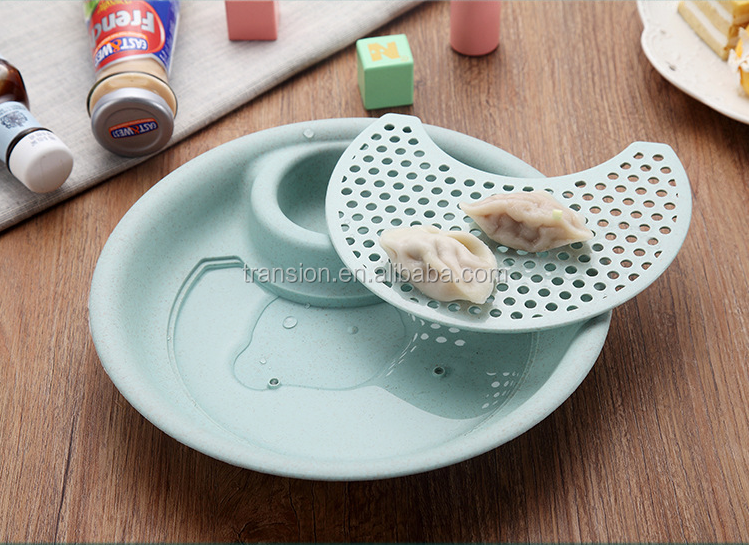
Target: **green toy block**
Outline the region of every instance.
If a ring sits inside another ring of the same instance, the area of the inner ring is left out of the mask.
[[[358,84],[364,105],[367,110],[390,107],[409,105],[413,103],[414,89],[414,72],[413,59],[407,38],[404,34],[361,39],[356,42],[357,56],[357,72]]]

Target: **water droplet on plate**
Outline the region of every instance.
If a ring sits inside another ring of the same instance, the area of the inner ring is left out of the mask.
[[[283,323],[283,327],[287,329],[291,329],[295,327],[296,326],[298,322],[296,318],[292,316],[289,316],[284,319]]]
[[[281,384],[279,379],[274,377],[275,378],[271,378],[268,382],[268,388],[270,389],[274,389],[279,388]]]
[[[309,139],[310,139],[314,137],[314,132],[313,130],[308,128],[303,131],[304,138],[305,137]]]
[[[349,334],[354,334],[358,333],[359,329],[357,326],[350,326],[347,331],[348,331]]]
[[[265,365],[267,362],[266,358],[260,358],[259,362],[261,365]]]

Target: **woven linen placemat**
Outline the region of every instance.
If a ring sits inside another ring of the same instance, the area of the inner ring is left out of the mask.
[[[278,39],[274,41],[231,42],[228,38],[225,9],[223,0],[183,0],[170,80],[180,103],[170,146],[256,97],[294,74],[340,50],[418,4],[415,0],[292,0],[279,2],[280,21]],[[27,87],[31,111],[41,124],[56,133],[73,151],[75,163],[71,176],[59,190],[45,194],[36,194],[27,189],[0,164],[0,231],[109,178],[141,162],[147,158],[123,158],[104,150],[93,138],[85,103],[94,75],[81,1],[3,0],[0,4],[0,54],[19,69]]]

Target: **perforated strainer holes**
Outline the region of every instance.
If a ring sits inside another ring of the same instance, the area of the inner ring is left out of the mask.
[[[685,203],[687,220],[689,202],[680,196],[680,192],[688,193],[688,184],[677,158],[667,146],[652,144],[633,146],[604,165],[574,175],[547,180],[512,179],[476,171],[460,164],[437,148],[415,118],[390,115],[387,121],[373,124],[372,129],[362,134],[348,162],[339,163],[341,169],[329,191],[336,199],[334,210],[342,212],[335,225],[329,224],[336,248],[350,268],[376,269],[388,266],[388,259],[377,243],[382,230],[405,225],[431,225],[444,230],[472,232],[487,242],[495,254],[502,276],[497,279],[494,296],[483,305],[434,301],[399,281],[369,285],[376,293],[397,306],[403,304],[405,309],[433,320],[492,329],[492,324],[531,324],[535,319],[552,316],[551,324],[570,321],[563,316],[597,305],[601,307],[627,299],[615,294],[631,285],[648,285],[665,267],[657,264],[671,261],[686,231],[680,220],[680,203]],[[459,208],[460,202],[479,200],[497,192],[546,190],[566,206],[580,211],[595,236],[592,240],[537,254],[526,254],[489,241]],[[676,250],[669,250],[670,241],[675,240]]]
[[[425,341],[434,342],[440,345],[449,345],[461,348],[466,346],[466,338],[462,331],[458,328],[445,326],[434,322],[428,322],[414,315],[410,315],[411,321],[417,324],[418,330],[413,335],[412,341]],[[442,363],[438,363],[433,370],[435,374],[445,374],[447,371],[447,365]]]
[[[485,339],[457,328],[428,322],[411,314],[410,319],[416,329],[412,332],[411,341],[399,359],[392,363],[384,376],[390,376],[398,365],[405,363],[410,354],[424,348],[427,344],[436,343],[440,348],[440,352],[455,354],[452,350],[464,351],[468,354],[474,354],[485,348]],[[504,401],[513,393],[518,385],[523,379],[526,365],[508,367],[500,359],[496,368],[482,371],[480,376],[484,379],[487,387],[484,396],[483,409],[498,405]],[[433,378],[450,380],[454,375],[449,361],[438,360],[425,369]],[[479,373],[474,370],[472,374]],[[533,354],[531,350],[529,357]],[[456,376],[460,375],[459,371]]]
[[[482,409],[487,409],[493,405],[497,405],[501,400],[513,391],[518,382],[522,378],[521,374],[516,371],[498,371],[494,372],[486,372],[487,377],[490,381],[491,392],[484,395],[487,400],[482,406]]]

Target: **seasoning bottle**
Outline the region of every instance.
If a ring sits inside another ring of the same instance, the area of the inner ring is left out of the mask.
[[[168,81],[179,16],[179,0],[86,0],[85,15],[91,42],[92,57],[97,78],[88,95],[87,106],[95,138],[104,148],[123,156],[143,156],[159,151],[168,143],[172,135],[178,100]]]
[[[29,111],[29,101],[23,80],[19,71],[0,55],[0,159],[4,161],[11,174],[32,191],[40,193],[50,192],[60,187],[68,177],[73,168],[73,157],[68,147],[55,135],[47,129],[42,127]]]

